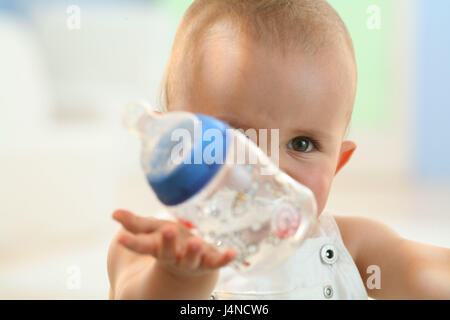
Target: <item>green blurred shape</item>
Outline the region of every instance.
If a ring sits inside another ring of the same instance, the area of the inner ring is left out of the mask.
[[[343,0],[329,0],[330,4],[337,10],[348,27],[354,42],[358,67],[358,88],[353,118],[353,122],[356,126],[383,127],[388,125],[392,119],[392,112],[394,100],[392,79],[395,71],[392,56],[394,39],[392,34],[395,29],[395,1],[389,0],[359,0],[355,1]],[[376,26],[376,19],[378,11],[380,19],[379,29]]]
[[[174,17],[177,23],[179,22],[188,8],[193,2],[193,0],[161,0],[162,3],[170,10]]]

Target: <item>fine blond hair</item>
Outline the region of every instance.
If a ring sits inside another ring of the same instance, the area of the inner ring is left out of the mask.
[[[178,28],[167,67],[160,88],[160,99],[159,103],[161,111],[166,111],[175,95],[192,90],[193,80],[188,67],[200,62],[195,60],[202,47],[202,43],[210,34],[213,26],[220,21],[230,23],[239,33],[256,42],[279,51],[282,55],[295,49],[301,49],[308,54],[314,55],[320,48],[338,43],[343,44],[349,49],[351,56],[355,59],[353,43],[347,28],[337,12],[330,6],[326,0],[195,0],[187,10]]]

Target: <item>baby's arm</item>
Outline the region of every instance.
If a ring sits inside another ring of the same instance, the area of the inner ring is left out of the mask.
[[[116,211],[113,216],[123,227],[116,234],[110,246],[108,254],[108,274],[110,282],[110,299],[164,299],[168,300],[185,299],[208,299],[218,279],[219,268],[224,266],[235,258],[236,252],[231,249],[221,253],[191,234],[187,228],[175,222],[150,218],[140,218],[127,211]]]
[[[450,249],[442,248],[415,242],[402,238],[394,231],[388,227],[371,219],[351,217],[336,217],[344,242],[354,259],[365,285],[368,279],[372,274],[367,272],[367,268],[372,265],[379,266],[381,273],[381,289],[366,289],[371,297],[377,299],[450,299]]]

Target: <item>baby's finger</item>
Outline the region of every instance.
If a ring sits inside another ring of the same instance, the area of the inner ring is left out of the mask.
[[[179,264],[179,267],[184,268],[191,270],[195,269],[199,266],[201,261],[202,247],[202,243],[200,239],[195,239],[197,238],[192,237],[188,242],[186,246],[186,252],[184,256],[181,260]]]
[[[153,218],[144,218],[137,216],[130,212],[125,210],[118,210],[113,213],[113,218],[117,221],[122,224],[124,228],[131,232],[136,234],[139,233],[147,233],[152,232],[159,228],[162,222],[160,220]]]
[[[157,237],[150,235],[142,235],[144,234],[136,235],[128,233],[124,233],[118,239],[119,243],[123,245],[130,250],[143,254],[148,254],[152,255],[156,257],[158,250],[158,244]]]
[[[162,232],[162,243],[160,255],[160,259],[164,260],[168,262],[172,262],[176,260],[176,245],[177,231],[175,227],[170,225],[169,226],[165,226]]]
[[[229,249],[222,253],[214,252],[208,252],[208,253],[204,255],[202,262],[202,266],[213,269],[220,268],[226,265],[232,261],[236,258],[238,254],[237,253],[234,249]]]

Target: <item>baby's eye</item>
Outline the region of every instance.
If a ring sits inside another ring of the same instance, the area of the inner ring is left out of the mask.
[[[287,148],[288,146],[288,148],[293,150],[297,152],[309,153],[313,150],[315,146],[313,141],[309,138],[305,137],[297,137],[288,142]]]

